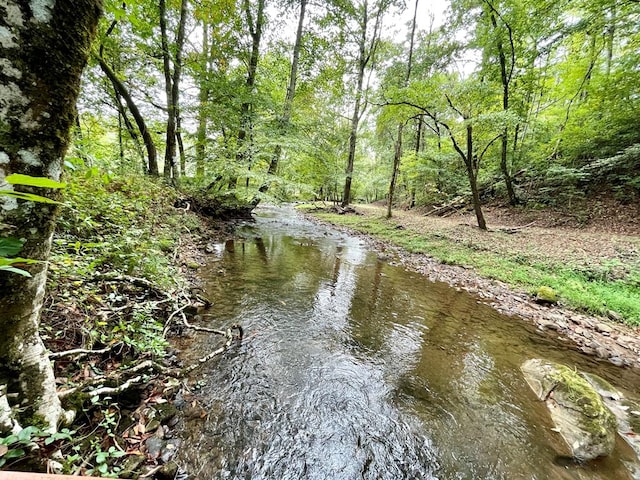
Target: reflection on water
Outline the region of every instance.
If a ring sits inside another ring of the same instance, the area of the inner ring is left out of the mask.
[[[209,412],[208,420],[187,423],[184,434],[192,448],[183,449],[180,460],[194,478],[270,479],[630,479],[622,462],[633,458],[622,444],[613,457],[581,466],[561,460],[563,448],[543,406],[529,390],[518,368],[527,358],[540,357],[558,361],[601,375],[626,392],[639,383],[638,372],[620,369],[574,352],[561,341],[551,339],[519,320],[504,317],[468,295],[379,261],[360,241],[301,220],[291,209],[264,209],[255,223],[242,228],[243,239],[220,244],[206,274],[208,296],[214,301],[212,326],[220,327],[238,322],[245,327],[245,342],[200,371],[202,401]],[[210,350],[218,339],[196,336],[186,353],[194,358]]]

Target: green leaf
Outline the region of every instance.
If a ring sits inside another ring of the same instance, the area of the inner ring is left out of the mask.
[[[39,432],[38,428],[34,426],[29,426],[21,430],[18,434],[18,440],[22,442],[26,442],[31,440],[31,437],[35,434]]]
[[[37,260],[23,258],[19,257],[13,258],[9,258],[1,257],[0,255],[0,266],[12,265],[20,263],[28,264],[32,264],[39,263],[39,261]]]
[[[7,271],[25,276],[26,277],[32,277],[32,275],[28,272],[24,270],[15,267],[9,266],[0,266],[0,271]]]
[[[21,449],[11,449],[5,454],[3,458],[6,459],[20,458],[26,454],[25,450]]]
[[[11,174],[5,178],[5,182],[12,184],[30,186],[45,188],[52,188],[57,189],[62,188],[66,188],[66,184],[59,182],[43,177],[33,177],[28,175],[20,174]]]
[[[15,255],[21,250],[24,242],[19,239],[8,237],[4,238],[0,238],[0,257],[7,257]]]
[[[19,192],[3,190],[0,191],[0,195],[4,195],[28,201],[52,204],[60,204],[60,202],[55,201],[51,199],[38,195],[23,192]]]

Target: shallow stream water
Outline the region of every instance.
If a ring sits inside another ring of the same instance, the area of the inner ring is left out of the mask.
[[[580,465],[565,460],[563,442],[553,430],[545,406],[538,401],[523,379],[518,366],[531,357],[550,359],[599,375],[633,398],[640,384],[640,372],[619,368],[576,352],[567,341],[549,336],[522,320],[503,316],[470,295],[379,260],[362,241],[305,220],[290,207],[258,209],[255,222],[248,222],[237,231],[241,239],[219,244],[203,274],[208,297],[215,303],[206,319],[210,327],[223,328],[238,322],[245,328],[245,340],[206,365],[192,379],[199,388],[197,396],[209,415],[186,421],[179,461],[193,479],[319,479],[334,480],[369,479],[632,479],[624,465],[635,458],[621,439],[612,457]],[[188,362],[218,347],[220,339],[198,333],[182,346]]]

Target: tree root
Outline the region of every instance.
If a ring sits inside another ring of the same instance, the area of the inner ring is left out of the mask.
[[[163,331],[163,336],[166,337],[174,319],[179,318],[184,327],[194,331],[218,335],[226,338],[223,345],[188,366],[181,368],[172,368],[150,359],[140,361],[133,365],[123,369],[119,369],[110,373],[90,378],[78,385],[58,391],[58,398],[63,399],[77,393],[90,397],[121,394],[134,388],[141,388],[157,379],[158,375],[168,378],[182,379],[198,368],[229,349],[235,341],[242,341],[244,334],[243,328],[239,325],[235,324],[225,330],[203,327],[191,324],[185,312],[196,307],[196,302],[202,302],[209,307],[212,303],[203,296],[194,293],[190,294],[180,290],[168,292],[152,282],[143,278],[135,277],[114,273],[95,274],[89,281],[96,281],[119,282],[136,286],[152,292],[162,300],[154,302],[149,300],[155,310],[160,303],[166,303],[164,311],[168,311],[167,306],[171,306],[171,312],[168,316]],[[102,355],[111,352],[120,343],[100,349],[89,349],[79,348],[50,354],[50,359],[55,360],[70,357],[77,357],[89,355]]]

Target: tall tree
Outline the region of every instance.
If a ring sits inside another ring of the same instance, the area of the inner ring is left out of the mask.
[[[300,10],[292,58],[288,84],[282,113],[278,121],[278,126],[279,134],[282,135],[288,130],[291,119],[293,103],[295,95],[298,73],[298,66],[302,44],[303,30],[307,4],[307,0],[300,0]],[[278,142],[275,147],[269,165],[267,175],[272,176],[276,174],[282,151],[282,143]],[[258,189],[262,193],[268,192],[269,184],[269,179]],[[256,198],[253,203],[258,203]]]
[[[184,45],[188,8],[188,0],[181,0],[178,27],[173,52],[170,48],[168,36],[166,0],[159,0],[159,6],[163,67],[165,82],[165,90],[167,101],[166,147],[165,152],[164,177],[178,178],[180,173],[176,165],[176,142],[178,132],[177,128],[179,111],[180,85],[183,62],[182,58]],[[173,72],[170,68],[173,63]]]
[[[514,34],[510,23],[506,20],[489,0],[483,0],[487,8],[485,14],[489,18],[495,34],[495,47],[497,51],[500,68],[500,77],[502,88],[502,107],[505,112],[509,111],[510,93],[510,89],[513,77],[515,65],[515,55]],[[510,205],[516,205],[518,201],[515,192],[508,162],[509,148],[509,129],[506,125],[501,137],[501,146],[500,167],[505,183]],[[498,18],[506,31],[506,35],[508,47],[505,47],[498,22]]]
[[[347,163],[345,170],[345,181],[341,204],[344,208],[351,202],[351,189],[359,126],[364,109],[363,101],[365,92],[364,81],[366,72],[373,62],[380,39],[383,17],[387,10],[392,4],[392,0],[361,0],[354,3],[348,2],[338,3],[340,12],[355,23],[355,28],[352,34],[355,39],[355,47],[357,51],[355,62],[355,78],[354,101],[351,119]]]
[[[98,59],[99,66],[112,85],[119,104],[120,104],[120,98],[124,100],[133,118],[142,137],[147,153],[147,172],[153,176],[159,176],[159,171],[157,159],[157,151],[156,146],[150,131],[142,114],[128,88],[118,76],[114,70],[108,63],[104,55],[105,45],[103,40],[100,44]],[[111,23],[104,36],[105,40],[115,29],[118,23],[115,19]],[[126,117],[124,112],[120,113]]]
[[[392,168],[392,173],[389,187],[387,203],[387,218],[391,218],[392,214],[392,208],[396,184],[402,153],[402,141],[403,131],[405,124],[404,122],[399,122],[398,127],[394,151],[394,158]],[[414,13],[411,25],[410,42],[407,65],[403,86],[405,89],[409,84],[411,74],[415,36],[419,0],[416,0],[415,4]]]
[[[0,108],[0,177],[3,189],[12,189],[4,180],[13,173],[59,180],[62,170],[62,164],[69,142],[69,132],[76,119],[75,103],[79,92],[81,76],[95,32],[102,5],[101,0],[59,0],[52,2],[29,2],[14,0],[3,0],[2,7],[0,45],[0,88],[3,92]],[[5,385],[7,394],[16,394],[26,417],[40,417],[54,431],[63,413],[57,394],[53,371],[38,331],[47,273],[47,263],[56,217],[55,205],[3,196],[0,202],[0,224],[9,226],[11,236],[24,242],[20,255],[42,261],[28,268],[30,277],[0,271],[0,385]],[[31,187],[14,186],[14,193],[39,191]],[[2,411],[3,423],[7,426],[7,411]]]
[[[256,86],[257,72],[260,55],[260,50],[266,17],[265,12],[265,0],[258,0],[255,9],[255,16],[252,8],[250,0],[243,0],[243,5],[245,17],[251,40],[251,46],[247,63],[247,72],[245,85],[244,98],[241,107],[240,120],[240,124],[237,136],[237,150],[236,159],[239,165],[251,168],[252,158],[251,134],[253,109],[254,105],[253,100],[254,90]],[[233,177],[230,182],[230,187],[235,188],[237,181],[237,177]]]

